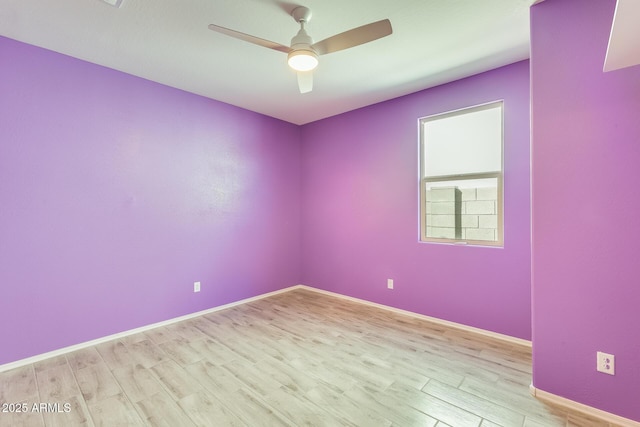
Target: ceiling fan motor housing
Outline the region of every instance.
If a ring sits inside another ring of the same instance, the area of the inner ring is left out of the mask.
[[[313,41],[304,28],[305,20],[300,20],[301,28],[297,34],[291,39],[291,50],[288,55],[288,64],[294,69],[298,71],[310,71],[316,68],[318,64],[318,53],[311,47]]]
[[[291,48],[293,49],[306,47],[306,48],[310,49],[313,42],[312,38],[309,36],[304,28],[301,28],[297,34],[292,38],[291,43]]]

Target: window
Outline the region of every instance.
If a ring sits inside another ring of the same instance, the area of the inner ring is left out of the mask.
[[[480,245],[502,246],[503,242],[503,105],[501,101],[427,117],[420,119],[420,165],[421,173],[420,194],[420,206],[421,240],[428,242],[462,243]]]

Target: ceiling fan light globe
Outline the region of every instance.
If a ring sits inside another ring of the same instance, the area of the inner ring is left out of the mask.
[[[290,52],[288,56],[288,65],[293,69],[297,71],[310,71],[316,68],[318,64],[318,57],[316,53],[311,50],[295,50]]]

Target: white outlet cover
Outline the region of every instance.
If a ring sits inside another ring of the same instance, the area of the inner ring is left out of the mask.
[[[598,351],[597,354],[597,371],[600,372],[611,375],[615,375],[615,357],[614,355]]]
[[[198,280],[197,282],[194,282],[194,292],[200,292],[201,284]]]
[[[388,279],[387,282],[387,288],[390,289],[394,289],[394,283],[393,279]]]

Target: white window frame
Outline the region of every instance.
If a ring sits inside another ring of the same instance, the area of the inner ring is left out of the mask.
[[[504,159],[504,103],[501,99],[497,101],[424,117],[419,119],[420,153],[420,207],[419,211],[420,217],[420,242],[428,242],[481,246],[504,247],[504,205],[503,201]],[[426,177],[425,152],[425,123],[432,121],[494,108],[498,106],[501,108],[501,157],[500,161],[501,169],[497,171],[478,173],[432,176]],[[430,183],[446,181],[465,181],[475,179],[494,178],[497,182],[497,240],[476,240],[460,238],[443,238],[427,236],[427,188]]]

